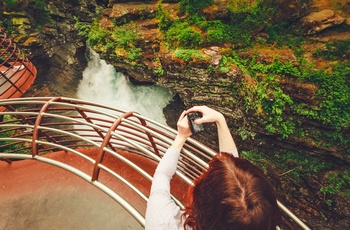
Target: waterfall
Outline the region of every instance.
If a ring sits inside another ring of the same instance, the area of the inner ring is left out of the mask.
[[[163,112],[163,108],[172,100],[173,94],[169,89],[158,86],[138,86],[132,85],[126,77],[122,73],[118,73],[113,66],[108,64],[103,59],[102,61],[97,53],[90,49],[89,54],[89,61],[87,66],[83,73],[83,78],[80,83],[77,90],[77,97],[80,99],[99,103],[124,110],[137,112],[146,117],[166,125],[166,121]]]

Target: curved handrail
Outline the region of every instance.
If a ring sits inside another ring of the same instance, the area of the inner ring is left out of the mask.
[[[126,165],[136,173],[150,182],[152,178],[149,171],[142,164],[138,164],[129,159],[123,152],[131,153],[155,164],[160,161],[161,157],[170,146],[178,131],[133,112],[126,111],[82,100],[62,97],[37,97],[35,98],[16,98],[0,100],[0,105],[7,109],[0,113],[4,118],[0,125],[0,149],[4,152],[0,153],[0,158],[7,159],[30,159],[51,164],[71,172],[77,175],[103,191],[124,207],[140,224],[144,226],[144,211],[137,208],[130,201],[123,198],[115,188],[111,188],[103,183],[106,175],[117,180],[126,185],[137,197],[146,202],[149,189],[145,192],[143,188],[124,177],[117,169],[114,164],[105,163],[105,159],[112,158]],[[190,137],[181,151],[178,167],[176,171],[176,175],[184,186],[189,186],[194,178],[198,177],[202,171],[207,169],[209,160],[215,155],[216,152]],[[53,152],[65,151],[83,159],[90,167],[89,173],[79,170],[63,162],[46,157],[45,153]],[[278,202],[283,212],[303,229],[309,229],[306,225],[282,204]],[[178,200],[176,194],[171,194],[178,206],[183,207],[181,200]],[[94,149],[97,154],[92,156],[86,154],[85,149]],[[104,176],[99,175],[100,170],[105,171]]]
[[[0,28],[0,59],[1,57],[0,66],[0,99],[13,98],[17,98],[22,96],[30,87],[33,83],[37,75],[37,71],[35,67],[29,60],[20,50],[16,44],[6,34],[3,29]],[[16,67],[20,66],[21,68],[14,69],[15,65]],[[0,106],[0,110],[4,110],[4,108]]]

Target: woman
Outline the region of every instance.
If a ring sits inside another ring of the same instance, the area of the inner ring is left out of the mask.
[[[271,230],[276,228],[280,221],[281,215],[277,203],[275,193],[267,178],[262,171],[248,161],[243,159],[238,158],[238,152],[234,141],[231,135],[224,116],[220,113],[212,109],[205,106],[195,106],[181,114],[177,124],[178,128],[178,134],[157,167],[152,183],[151,192],[147,206],[146,215],[146,230],[171,229],[217,230],[234,229],[257,229],[261,230],[266,229]],[[170,197],[170,181],[175,172],[181,149],[187,139],[191,134],[186,115],[190,112],[200,112],[204,116],[194,122],[200,124],[210,122],[215,122],[217,126],[220,152],[209,162],[209,169],[194,181],[194,186],[190,187],[189,191],[190,199],[188,206],[185,210],[181,210]]]

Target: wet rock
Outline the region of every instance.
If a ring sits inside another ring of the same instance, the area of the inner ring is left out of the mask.
[[[214,66],[220,65],[219,64],[222,58],[222,55],[218,52],[221,50],[219,50],[220,48],[216,46],[214,46],[207,49],[206,49],[202,52],[205,52],[203,53],[211,57],[211,59],[210,64]]]
[[[298,67],[299,63],[294,53],[291,49],[287,48],[277,49],[271,47],[267,49],[265,48],[257,48],[245,50],[238,53],[240,57],[246,59],[250,59],[255,58],[258,63],[269,64],[270,64],[277,60],[278,61],[283,63],[287,63],[291,62],[294,65]]]
[[[126,21],[135,20],[139,19],[143,17],[146,18],[150,16],[148,15],[155,15],[155,14],[157,10],[156,8],[157,4],[148,4],[128,3],[126,4],[114,4],[110,12],[109,16],[110,18],[115,20],[116,24],[124,24]],[[109,14],[109,10],[108,12],[105,12],[105,14]]]
[[[228,0],[214,0],[214,3],[210,6],[204,9],[203,12],[205,17],[210,20],[219,19],[225,19],[230,17],[230,12],[228,7],[226,6],[230,3],[229,2]]]
[[[306,15],[310,4],[310,0],[281,0],[278,2],[278,6],[276,14],[274,17],[273,21],[278,22],[276,21],[285,20],[290,21],[298,19]]]
[[[345,23],[347,26],[350,26],[350,18],[346,18]]]
[[[315,85],[310,83],[299,84],[301,83],[294,82],[288,79],[282,79],[280,80],[280,84],[282,87],[284,92],[286,93],[292,98],[296,101],[311,104],[311,105],[316,103],[315,98],[316,93],[318,89],[319,88]]]
[[[62,6],[60,3],[60,7],[59,5],[58,7],[56,2],[55,4],[51,2],[48,4],[47,4],[46,8],[50,13],[50,15],[55,17],[66,18],[65,11],[63,11],[61,10]]]
[[[327,9],[317,12],[313,12],[306,16],[301,19],[295,26],[294,30],[296,34],[301,35],[310,35],[315,34],[327,28],[336,26],[342,24],[345,20],[344,18],[339,15],[335,14],[333,10]]]
[[[38,42],[38,41],[37,37],[29,37],[30,38],[26,39],[26,41],[24,41],[22,45],[26,47],[31,47],[37,44]]]

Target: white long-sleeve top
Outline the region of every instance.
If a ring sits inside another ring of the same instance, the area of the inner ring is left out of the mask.
[[[182,215],[183,211],[179,208],[171,197],[170,192],[170,182],[172,178],[175,173],[180,154],[181,153],[171,148],[169,148],[158,165],[155,172],[152,183],[150,195],[147,205],[146,215],[145,220],[145,230],[175,230],[184,229],[184,223],[185,219]],[[236,148],[235,150],[229,151],[233,156],[238,157],[238,152]]]

